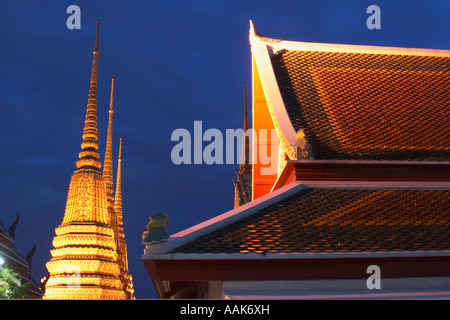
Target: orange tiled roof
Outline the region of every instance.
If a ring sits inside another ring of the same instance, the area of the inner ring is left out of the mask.
[[[295,193],[250,215],[200,237],[175,249],[171,253],[268,253],[345,252],[404,251],[450,250],[450,190],[444,190],[367,188],[313,188],[309,187]]]
[[[272,64],[279,88],[289,117],[295,130],[304,129],[312,148],[316,159],[337,159],[392,160],[430,160],[450,161],[450,92],[448,88],[450,81],[450,57],[425,55],[311,51],[293,50],[283,50],[271,57]]]

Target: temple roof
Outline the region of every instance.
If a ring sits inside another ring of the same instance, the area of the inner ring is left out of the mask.
[[[294,193],[249,215],[197,238],[174,249],[170,253],[293,253],[374,252],[431,251],[450,250],[450,190],[420,188],[340,187],[317,187],[305,186]]]
[[[205,281],[243,281],[247,286],[250,281],[275,280],[352,279],[366,276],[353,272],[372,261],[389,263],[382,270],[391,272],[388,277],[429,277],[448,276],[448,260],[450,256],[450,144],[449,124],[450,96],[447,88],[450,78],[450,50],[415,49],[309,43],[279,40],[261,36],[251,23],[250,34],[253,73],[253,126],[258,129],[275,129],[278,136],[278,173],[275,177],[262,175],[255,177],[257,163],[253,163],[253,189],[256,185],[262,190],[250,202],[177,233],[159,242],[142,242],[146,245],[142,259],[161,297],[173,296],[185,283]],[[274,144],[276,139],[254,139],[254,146]]]
[[[12,236],[6,229],[0,220],[0,254],[3,258],[10,259],[16,265],[22,269],[28,271],[29,267],[28,263],[15,247],[15,240]]]
[[[250,33],[252,49],[274,120],[290,145],[294,145],[296,131],[303,129],[316,159],[331,160],[413,160],[450,161],[450,132],[442,129],[450,127],[450,94],[447,87],[450,80],[450,50],[441,50],[312,43],[276,40],[260,36],[252,26]]]
[[[145,255],[186,259],[200,259],[217,257],[234,259],[239,258],[245,259],[258,257],[264,259],[280,257],[300,258],[305,254],[362,254],[427,255],[431,253],[450,255],[450,191],[447,183],[423,182],[388,182],[296,181],[244,205],[171,236],[166,242],[146,247]]]
[[[31,268],[31,259],[35,250],[33,249],[28,253],[26,257],[21,254],[15,246],[15,239],[11,232],[11,227],[8,231],[0,220],[0,256],[5,262],[6,266],[12,269],[18,274],[19,280],[23,283],[30,282],[30,287],[28,291],[29,298],[38,298],[42,297],[43,293],[39,286],[31,276],[30,272]]]
[[[276,184],[272,191],[242,206],[171,236],[166,243],[147,246],[145,255],[150,256],[159,255],[186,256],[223,253],[244,256],[255,254],[260,257],[275,256],[279,254],[380,252],[407,253],[439,252],[448,255],[450,251],[450,198],[448,169],[450,158],[450,133],[442,128],[449,128],[450,95],[447,88],[450,78],[450,50],[419,49],[311,43],[278,40],[261,36],[251,23],[250,36],[254,65],[257,69],[271,116],[281,140],[294,147],[299,129],[303,131],[313,150],[314,158],[310,160],[289,160],[278,180],[284,182]]]

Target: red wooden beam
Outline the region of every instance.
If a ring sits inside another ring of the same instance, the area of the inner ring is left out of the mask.
[[[342,279],[356,279],[367,278],[367,267],[374,264],[380,266],[382,278],[408,277],[427,277],[450,276],[450,256],[422,256],[418,257],[335,258],[289,259],[222,259],[200,260],[196,259],[190,260],[179,259],[161,260],[143,260],[153,281],[199,281],[220,280],[224,281],[253,280],[297,280]]]
[[[421,181],[450,182],[450,162],[408,161],[384,161],[328,160],[289,160],[278,180],[273,190],[275,190],[295,180],[362,181]]]

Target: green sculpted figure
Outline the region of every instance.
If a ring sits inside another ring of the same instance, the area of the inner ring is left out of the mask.
[[[161,242],[166,240],[170,237],[166,229],[169,220],[167,216],[164,212],[157,212],[150,216],[150,221],[146,227],[147,231],[143,233],[142,237],[144,243],[148,243]]]

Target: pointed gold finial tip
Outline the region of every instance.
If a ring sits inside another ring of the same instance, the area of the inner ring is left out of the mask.
[[[111,85],[110,102],[110,110],[108,111],[112,112],[113,111],[113,107],[114,93],[114,78],[112,78]]]
[[[118,159],[121,160],[122,158],[122,138],[120,138],[119,148],[119,152]]]
[[[99,42],[99,34],[100,20],[97,20],[97,27],[96,34],[95,47],[94,52],[98,52]]]

